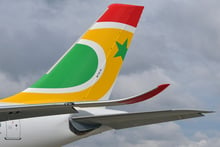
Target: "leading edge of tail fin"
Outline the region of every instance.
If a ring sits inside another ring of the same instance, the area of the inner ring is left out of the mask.
[[[26,104],[49,103],[61,102],[80,101],[94,101],[102,99],[108,99],[112,88],[120,70],[128,48],[131,42],[133,35],[138,23],[144,7],[140,6],[124,4],[111,4],[105,12],[85,34],[75,43],[69,49],[58,61],[51,69],[29,88],[20,93],[2,100],[4,102],[21,103]]]

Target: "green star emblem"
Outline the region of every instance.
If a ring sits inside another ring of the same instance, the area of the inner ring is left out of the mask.
[[[122,59],[123,60],[124,60],[126,53],[128,49],[127,47],[128,41],[128,40],[127,38],[123,44],[120,44],[120,43],[116,41],[116,44],[118,48],[118,52],[116,53],[114,57],[121,57]]]

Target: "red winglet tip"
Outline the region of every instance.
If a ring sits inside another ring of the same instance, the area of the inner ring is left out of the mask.
[[[143,101],[151,98],[159,94],[160,93],[170,85],[171,84],[164,84],[160,85],[156,88],[146,93],[130,99],[119,102],[122,103],[131,104]]]
[[[170,84],[162,84],[157,87],[159,88],[166,89],[169,85],[170,87]]]

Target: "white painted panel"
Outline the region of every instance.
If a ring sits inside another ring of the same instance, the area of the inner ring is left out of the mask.
[[[7,121],[6,124],[6,135],[5,139],[8,140],[20,140],[21,138],[21,129],[20,120],[10,120],[12,121]]]

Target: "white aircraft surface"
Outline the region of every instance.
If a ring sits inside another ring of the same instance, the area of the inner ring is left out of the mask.
[[[115,100],[109,100],[112,88],[117,77],[141,15],[144,7],[140,6],[123,4],[111,4],[100,18],[89,28],[87,32],[83,34],[57,62],[50,70],[31,86],[25,90],[17,94],[0,100],[0,147],[59,147],[74,141],[112,129],[121,129],[157,123],[203,116],[204,113],[210,113],[210,111],[186,110],[171,110],[151,112],[130,113],[123,111],[107,109],[106,106],[115,106],[132,104],[149,99],[163,91],[170,84],[163,84],[148,92],[132,97]]]

